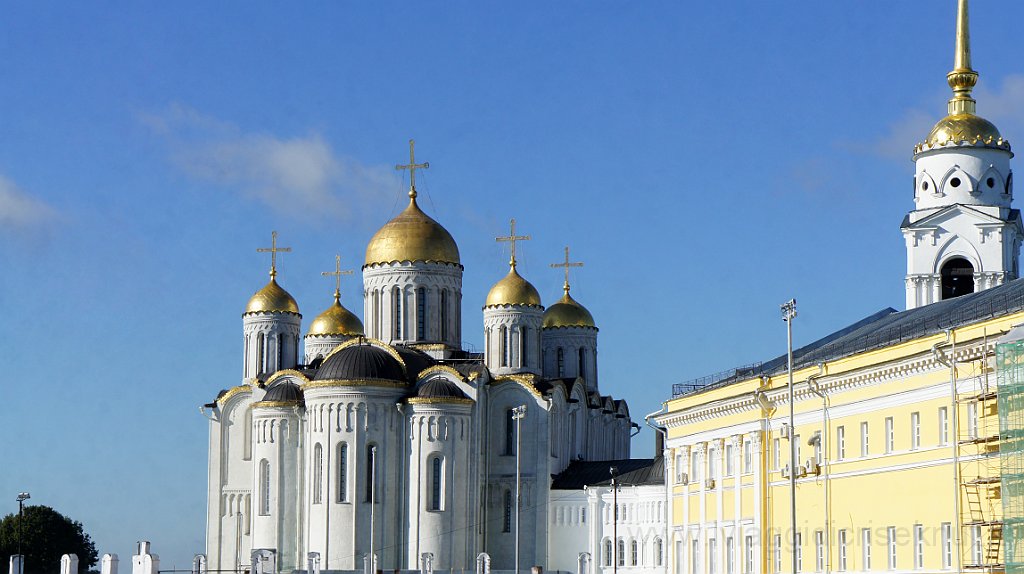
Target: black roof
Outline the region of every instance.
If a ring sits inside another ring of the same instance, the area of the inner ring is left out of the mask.
[[[617,467],[617,480],[620,485],[664,485],[664,457],[658,457],[653,459],[631,459],[600,461],[576,461],[571,463],[567,469],[554,477],[551,488],[555,490],[579,490],[586,486],[610,486],[611,480],[610,467]]]
[[[298,385],[289,381],[282,381],[272,385],[261,400],[266,401],[295,402],[300,403],[303,401],[303,393]]]
[[[467,397],[457,385],[445,379],[438,377],[421,384],[414,395],[421,398],[445,398],[466,399]]]
[[[417,375],[425,369],[437,363],[429,355],[419,350],[403,346],[395,346],[394,348],[406,364],[409,380],[414,380]]]
[[[805,367],[937,334],[947,330],[1006,315],[1024,310],[1024,280],[1017,279],[989,289],[900,312],[887,308],[794,351],[794,369]],[[719,375],[673,386],[673,397],[683,396],[721,387],[757,376],[775,374],[785,371],[787,357],[783,355],[765,362],[730,370]]]
[[[339,350],[327,358],[316,372],[312,380],[353,380],[380,379],[396,381],[406,381],[401,364],[389,352],[372,345],[364,343],[349,346]]]

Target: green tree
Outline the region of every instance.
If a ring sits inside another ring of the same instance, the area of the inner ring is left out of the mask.
[[[25,506],[21,529],[22,551],[25,556],[24,574],[59,574],[61,555],[66,554],[76,554],[79,560],[79,570],[83,573],[93,569],[99,559],[94,543],[84,530],[81,523],[61,514],[48,506],[33,505]],[[15,513],[5,516],[0,522],[0,557],[4,557],[2,568],[6,571],[11,555],[18,554],[19,516]]]

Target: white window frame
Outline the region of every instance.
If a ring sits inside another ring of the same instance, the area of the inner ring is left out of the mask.
[[[691,574],[702,574],[700,568],[700,546],[698,538],[695,536],[691,541],[690,558]]]
[[[797,532],[796,537],[795,548],[796,572],[803,572],[802,555],[802,533]]]
[[[752,463],[753,455],[752,450],[753,446],[752,441],[746,440],[743,444],[743,454],[744,458],[743,465],[743,471],[746,475],[752,473]]]
[[[866,457],[870,455],[869,432],[868,422],[860,422],[860,451],[861,457]]]
[[[983,555],[983,546],[982,527],[979,525],[972,525],[970,531],[971,536],[970,545],[970,551],[972,563],[978,565],[983,564],[984,560]]]
[[[949,421],[948,414],[948,408],[944,406],[938,408],[938,446],[946,446],[948,442],[948,426]]]
[[[976,439],[979,437],[978,426],[978,412],[977,403],[969,402],[966,407],[967,428],[968,438],[971,439]]]
[[[781,470],[781,439],[776,437],[773,441],[773,466],[774,470]]]
[[[920,412],[913,412],[911,415],[911,451],[920,448]]]
[[[782,538],[781,534],[775,534],[773,539],[775,567],[775,574],[781,574],[782,570]]]
[[[707,543],[708,545],[707,559],[708,569],[708,574],[717,574],[717,539],[712,537],[708,539]]]
[[[845,427],[841,425],[836,428],[837,460],[845,460]]]
[[[865,571],[871,571],[871,528],[862,528],[861,533],[862,557],[862,569]]]
[[[754,560],[753,537],[752,535],[746,535],[744,539],[744,546],[745,568],[744,574],[754,574]]]
[[[940,527],[941,533],[942,569],[950,569],[952,566],[952,532],[951,523],[947,522],[943,522]]]
[[[839,571],[847,571],[847,546],[848,538],[846,529],[840,529],[837,536],[838,540],[839,560]]]
[[[895,448],[894,423],[893,417],[885,417],[885,453],[888,454],[894,452]]]
[[[914,524],[914,569],[922,569],[924,560],[924,527],[920,524]]]
[[[736,450],[732,444],[727,444],[725,448],[725,476],[731,476],[735,474],[735,450]]]
[[[897,551],[896,530],[896,526],[889,526],[887,529],[887,546],[888,554],[887,558],[889,570],[897,570]]]
[[[735,545],[733,536],[727,536],[725,548],[726,556],[726,574],[735,574]]]
[[[815,572],[824,572],[824,531],[818,529],[815,533]]]

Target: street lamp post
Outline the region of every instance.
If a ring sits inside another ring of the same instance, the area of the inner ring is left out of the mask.
[[[369,566],[371,573],[376,574],[376,565],[374,544],[375,540],[375,510],[376,488],[376,462],[377,446],[373,445],[370,449],[371,478],[370,495],[370,543]]]
[[[515,555],[514,562],[515,574],[519,574],[520,570],[520,517],[521,475],[521,420],[525,417],[526,411],[526,405],[521,405],[512,409],[512,415],[516,425],[516,483],[515,506],[515,540],[514,549]]]
[[[17,497],[17,501],[19,505],[18,532],[19,574],[24,574],[24,556],[22,552],[22,533],[23,511],[24,501],[31,498],[30,493],[26,492],[20,492]]]
[[[617,574],[618,560],[619,559],[618,552],[617,523],[618,514],[617,495],[618,490],[617,475],[618,468],[612,465],[609,469],[611,477],[611,485],[613,496],[613,535],[612,546],[613,550],[612,555],[613,574]]]
[[[798,574],[798,566],[796,558],[798,550],[798,541],[796,509],[796,481],[797,463],[794,418],[794,408],[793,354],[792,343],[792,321],[797,315],[795,298],[781,305],[782,317],[787,326],[787,364],[789,407],[789,427],[788,436],[790,447],[790,467],[789,471],[791,502],[791,542],[793,550],[793,554],[791,558],[793,574]]]

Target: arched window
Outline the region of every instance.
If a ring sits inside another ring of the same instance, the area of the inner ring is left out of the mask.
[[[499,327],[499,346],[500,366],[505,367],[509,366],[508,353],[509,353],[508,338],[508,330],[506,326],[503,325]]]
[[[338,452],[337,457],[338,490],[337,499],[338,502],[348,502],[348,497],[347,493],[348,489],[348,482],[347,478],[348,468],[348,448],[346,443],[340,443],[337,448]]]
[[[247,407],[243,416],[243,460],[251,460],[252,454],[252,433],[253,429],[252,412],[252,407]]]
[[[516,445],[514,413],[512,409],[506,409],[505,426],[505,455],[515,455],[515,449]]]
[[[582,378],[586,378],[586,352],[585,348],[581,347],[578,351],[578,376]]]
[[[416,310],[417,324],[416,339],[419,341],[423,341],[427,339],[426,334],[427,324],[426,319],[427,315],[426,302],[426,291],[424,287],[421,287],[416,290]]]
[[[637,566],[639,558],[638,555],[639,554],[638,549],[638,543],[635,539],[631,541],[631,566]]]
[[[250,343],[251,335],[246,335],[244,339],[244,355],[245,359],[243,376],[247,377],[251,376],[249,372],[250,358]]]
[[[380,329],[381,319],[380,292],[375,289],[372,294],[372,325],[373,329],[372,336],[377,337],[381,337]]]
[[[519,367],[525,367],[528,363],[528,334],[529,332],[528,327],[523,326],[519,330]]]
[[[941,269],[941,298],[945,300],[974,292],[975,287],[974,278],[974,269],[972,264],[966,260],[960,257],[951,259],[944,264]]]
[[[503,532],[511,532],[513,503],[513,495],[511,490],[506,490],[504,496]]]
[[[256,348],[256,357],[255,366],[256,372],[249,375],[251,376],[256,376],[265,371],[264,366],[264,361],[265,339],[263,334],[257,334],[256,337],[257,341]]]
[[[659,567],[663,565],[663,542],[660,537],[655,539],[654,545],[655,559],[655,565]]]
[[[557,377],[564,377],[565,375],[564,353],[564,349],[561,347],[557,347]]]
[[[322,501],[322,487],[323,479],[322,474],[323,456],[321,444],[317,443],[314,447],[313,456],[313,471],[312,476],[313,484],[312,486],[313,494],[312,504],[320,504]]]
[[[268,460],[262,459],[260,462],[260,515],[270,515],[271,478],[270,473],[270,465]]]
[[[403,308],[402,301],[403,295],[401,290],[396,287],[393,291],[393,308],[394,312],[393,321],[393,340],[401,340],[403,335]]]
[[[613,544],[610,538],[604,541],[604,565],[610,568],[613,564]]]
[[[443,485],[442,462],[442,458],[438,456],[431,459],[431,478],[430,487],[431,493],[429,510],[438,511],[442,510],[442,489]]]
[[[365,502],[376,502],[375,492],[376,466],[376,445],[368,445],[366,449],[366,479]]]
[[[447,341],[448,337],[448,291],[446,289],[441,291],[440,296],[440,316],[441,338],[442,341]]]
[[[617,542],[617,565],[621,567],[625,565],[625,544],[624,540],[620,538]]]

